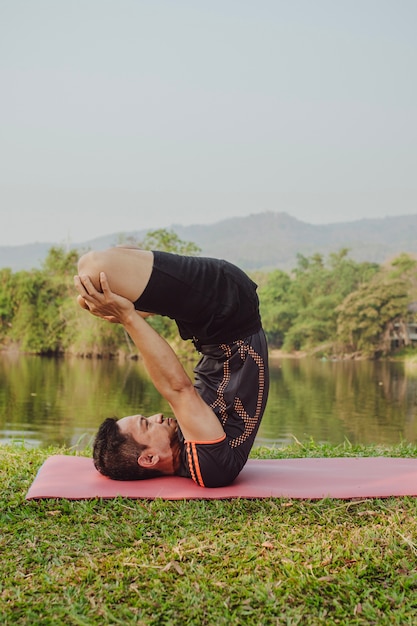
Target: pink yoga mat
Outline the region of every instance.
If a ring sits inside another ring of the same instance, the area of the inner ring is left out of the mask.
[[[190,479],[171,476],[139,481],[114,481],[102,476],[96,471],[91,458],[62,455],[56,455],[48,458],[39,471],[27,494],[25,499],[59,498],[75,500],[80,499],[127,497],[134,499],[154,499],[159,498],[169,500],[191,499],[268,498],[321,499],[326,497],[343,499],[417,495],[417,459],[409,458],[368,457],[352,458],[308,458],[269,460],[250,460],[234,483],[230,486],[218,488],[201,488]]]

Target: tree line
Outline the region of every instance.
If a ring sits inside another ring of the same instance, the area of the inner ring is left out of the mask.
[[[299,350],[311,351],[329,356],[358,355],[374,358],[387,355],[400,347],[410,346],[407,325],[417,321],[415,306],[417,302],[417,260],[404,253],[384,265],[366,262],[356,262],[349,258],[347,249],[342,249],[324,259],[322,255],[316,254],[310,257],[298,255],[298,265],[291,274],[276,270],[267,275],[266,282],[259,290],[263,320],[270,344],[278,346],[288,351]]]
[[[251,277],[257,282],[263,323],[270,346],[289,351],[300,350],[333,357],[361,355],[372,358],[390,354],[399,347],[407,346],[410,342],[406,329],[408,324],[417,322],[417,260],[407,254],[401,254],[390,262],[383,265],[366,262],[356,262],[349,258],[348,249],[341,249],[325,258],[319,254],[308,257],[299,254],[296,268],[290,273],[279,270],[252,273]],[[3,349],[13,349],[43,355],[74,354],[86,356],[108,356],[123,353],[135,355],[136,351],[129,337],[120,326],[98,320],[82,311],[76,303],[73,277],[77,270],[78,250],[65,250],[59,247],[52,247],[40,269],[14,272],[7,268],[0,269],[0,344]],[[163,229],[149,232],[141,243],[127,240],[117,243],[198,256],[202,252],[194,243],[182,241],[173,231]],[[175,323],[167,318],[154,317],[149,322],[184,354],[193,347],[178,340]]]

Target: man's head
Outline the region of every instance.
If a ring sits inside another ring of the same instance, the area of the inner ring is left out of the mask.
[[[96,436],[93,449],[93,456],[96,469],[101,473],[115,480],[135,480],[149,478],[169,474],[175,474],[179,465],[179,448],[177,430],[177,422],[171,418],[165,419],[160,413],[147,418],[140,415],[127,416],[119,420],[108,418],[101,425]]]

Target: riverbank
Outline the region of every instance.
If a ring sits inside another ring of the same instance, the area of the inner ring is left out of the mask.
[[[315,502],[278,499],[258,500],[153,502],[118,499],[110,501],[25,501],[24,497],[40,465],[50,454],[74,452],[54,448],[26,450],[16,445],[1,447],[2,489],[0,507],[2,557],[0,620],[3,625],[64,624],[68,625],[136,624],[140,626],[185,625],[253,626],[275,624],[310,624],[401,625],[414,623],[416,611],[417,570],[416,566],[417,498],[396,498],[355,501],[326,500]],[[336,447],[311,443],[280,449],[255,449],[253,457],[285,458],[300,456],[417,456],[417,446],[403,445],[387,448],[342,445]]]
[[[269,351],[269,357],[271,360],[290,359],[302,359],[308,357],[312,357],[321,360],[359,361],[366,360],[370,360],[375,361],[375,359],[360,353],[348,353],[341,355],[337,355],[329,357],[324,355],[322,348],[318,348],[309,352],[305,351],[297,351],[287,352],[281,349],[271,348]],[[403,362],[411,368],[413,367],[417,367],[417,351],[414,347],[413,349],[405,349],[393,354],[381,357],[376,360],[383,361],[394,361]]]
[[[307,357],[308,353],[304,351],[298,351],[288,352],[278,349],[273,348],[269,350],[268,354],[270,359],[298,359]]]
[[[99,350],[92,351],[87,353],[70,351],[57,354],[41,355],[20,350],[16,344],[11,344],[7,345],[0,345],[0,352],[15,358],[22,356],[46,356],[60,358],[70,358],[108,360],[117,360],[122,362],[128,360],[142,360],[140,355],[131,345],[129,349],[120,349],[116,352],[112,353],[105,353]],[[361,353],[346,353],[334,356],[330,346],[319,346],[309,351],[295,350],[290,352],[277,348],[269,348],[268,354],[271,360],[294,359],[302,359],[308,357],[327,360],[375,360],[375,359]],[[191,343],[178,339],[169,342],[172,348],[183,362],[196,362],[199,357]],[[379,358],[378,360],[392,360],[405,362],[412,366],[417,366],[417,349],[413,348],[407,348],[396,353]]]

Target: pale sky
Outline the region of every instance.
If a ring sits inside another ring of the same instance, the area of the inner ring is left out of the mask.
[[[182,225],[213,223],[227,218],[267,211],[283,211],[302,221],[316,224],[417,213],[417,35],[417,0],[0,0],[0,197],[1,215],[0,246],[39,242],[81,242],[110,233]]]

